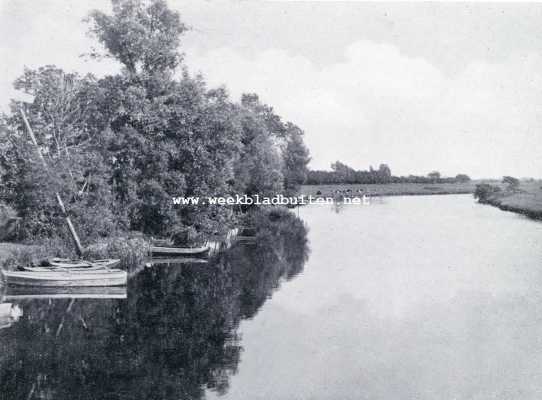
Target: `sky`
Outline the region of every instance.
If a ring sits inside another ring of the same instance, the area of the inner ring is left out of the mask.
[[[238,100],[242,93],[255,92],[285,120],[294,122],[305,131],[305,140],[311,152],[311,168],[328,169],[332,162],[340,160],[359,170],[387,162],[395,175],[425,174],[436,169],[448,177],[463,172],[475,178],[509,176],[542,177],[542,10],[542,3],[418,3],[292,2],[169,0],[170,5],[192,29],[183,38],[181,47],[190,72],[203,74],[211,87],[225,85],[234,100]],[[118,71],[118,65],[114,61],[98,62],[82,57],[97,42],[85,34],[88,28],[82,21],[91,9],[110,10],[109,1],[31,0],[0,0],[0,109],[5,110],[13,92],[11,84],[24,68],[55,64],[69,71],[91,72],[99,76]]]

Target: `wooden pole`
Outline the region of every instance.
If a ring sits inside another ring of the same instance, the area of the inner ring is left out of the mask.
[[[56,199],[59,206],[61,210],[67,224],[72,238],[74,243],[76,252],[79,257],[82,257],[83,251],[79,238],[72,223],[61,198],[59,193],[55,192]],[[28,121],[24,112],[23,108],[21,106],[20,112],[27,130],[35,147],[44,168],[48,173],[49,171],[48,166],[44,157],[40,149],[35,136]]]

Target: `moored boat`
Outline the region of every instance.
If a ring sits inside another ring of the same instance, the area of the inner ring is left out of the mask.
[[[155,246],[151,246],[150,251],[152,257],[204,257],[208,256],[210,250],[210,246],[206,245],[205,246],[195,247],[177,247]]]
[[[49,287],[41,286],[37,287],[27,286],[9,286],[2,299],[5,301],[15,301],[35,299],[123,299],[127,299],[127,286],[96,287]]]
[[[112,268],[116,266],[120,263],[120,259],[110,259],[88,260],[75,260],[59,258],[53,258],[45,261],[39,267],[47,267],[74,268],[95,268],[99,267],[106,268]]]
[[[107,269],[103,268],[87,270],[64,270],[53,268],[54,269],[38,270],[12,271],[2,271],[8,285],[23,286],[37,286],[60,287],[70,286],[74,287],[93,286],[122,286],[127,284],[127,272],[117,269]],[[39,269],[44,267],[35,267]]]

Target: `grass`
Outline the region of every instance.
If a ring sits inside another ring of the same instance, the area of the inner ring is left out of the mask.
[[[28,244],[5,242],[0,244],[0,264],[5,269],[12,270],[18,265],[38,264],[45,259],[55,257],[73,257],[74,253],[73,249],[70,249],[63,240],[58,238],[38,242],[33,244]]]
[[[143,264],[148,256],[151,244],[141,237],[135,237],[131,238],[108,238],[90,246],[85,250],[84,259],[98,259],[111,258],[120,259],[121,261],[119,268],[127,270],[130,270]]]
[[[510,192],[504,191],[490,199],[489,199],[487,203],[507,211],[511,211],[525,215],[529,217],[542,220],[542,181],[536,181],[532,182],[522,182],[517,190]]]
[[[473,181],[465,183],[437,183],[433,184],[421,183],[401,183],[379,184],[344,184],[322,185],[303,185],[301,189],[301,194],[305,195],[320,196],[332,196],[333,191],[338,190],[351,190],[357,195],[357,189],[363,189],[362,193],[371,196],[386,196],[409,195],[428,195],[451,194],[465,194],[474,193],[475,187],[479,181]],[[319,192],[322,194],[317,194]]]
[[[11,270],[20,265],[36,264],[45,259],[54,257],[69,258],[76,258],[71,244],[58,240],[49,240],[36,244],[30,245],[15,243],[0,243],[0,265],[6,269]],[[118,267],[127,270],[142,265],[148,256],[149,244],[144,238],[137,237],[135,238],[109,238],[101,240],[87,247],[84,251],[83,258],[89,260],[95,259],[114,258],[122,260]]]

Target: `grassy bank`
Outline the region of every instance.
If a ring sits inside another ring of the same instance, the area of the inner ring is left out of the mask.
[[[38,264],[43,260],[53,257],[70,258],[77,258],[71,244],[57,240],[51,240],[30,245],[18,243],[0,243],[0,266],[8,270],[16,268],[19,265]],[[109,238],[101,240],[85,248],[83,256],[84,259],[96,259],[113,258],[122,260],[119,267],[125,270],[129,270],[142,264],[148,256],[149,242],[139,237],[127,237]]]
[[[333,192],[337,190],[344,191],[350,189],[353,193],[357,195],[357,191],[361,189],[363,194],[370,196],[387,196],[410,195],[431,195],[454,194],[469,194],[474,192],[477,181],[462,183],[438,183],[432,184],[410,183],[372,184],[344,184],[322,185],[303,185],[300,192],[304,195],[321,196],[333,196]]]
[[[480,201],[483,203],[495,206],[503,210],[515,212],[538,220],[542,220],[542,181],[537,181],[535,182],[522,182],[517,190],[513,191],[503,191],[496,193],[492,196],[488,197],[485,201]]]

